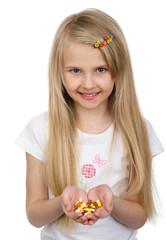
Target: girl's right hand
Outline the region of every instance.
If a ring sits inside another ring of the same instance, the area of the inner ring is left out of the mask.
[[[81,223],[85,225],[88,225],[88,218],[85,216],[81,214],[83,213],[78,213],[74,212],[74,204],[80,199],[82,199],[84,203],[88,201],[86,192],[82,189],[78,187],[73,186],[69,186],[65,188],[62,194],[62,208],[65,214],[69,217],[76,221],[76,222]]]

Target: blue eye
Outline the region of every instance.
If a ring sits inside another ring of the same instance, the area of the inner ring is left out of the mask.
[[[75,74],[80,73],[80,70],[78,69],[72,69],[71,72]]]
[[[97,71],[97,73],[102,73],[106,71],[106,68],[98,68]]]

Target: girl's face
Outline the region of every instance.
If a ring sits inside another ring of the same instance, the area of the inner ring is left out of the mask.
[[[92,46],[88,44],[78,43],[70,41],[67,41],[64,48],[63,57],[63,71],[65,86],[66,90],[70,96],[74,101],[76,109],[80,108],[87,109],[92,109],[102,107],[108,107],[108,98],[112,92],[114,85],[111,75],[104,57],[99,49],[96,49]]]

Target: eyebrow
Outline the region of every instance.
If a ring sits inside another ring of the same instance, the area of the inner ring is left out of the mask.
[[[82,67],[75,65],[70,65],[72,66],[68,65],[70,66],[66,65],[68,66],[64,66],[64,68],[77,69],[83,68]],[[106,64],[100,64],[102,65],[98,65],[93,68],[95,69],[102,68],[106,68],[107,67],[108,69],[108,65]]]

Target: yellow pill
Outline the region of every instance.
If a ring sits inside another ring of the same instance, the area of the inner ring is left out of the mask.
[[[98,199],[97,202],[98,207],[101,207],[102,205],[100,201]]]
[[[84,206],[82,205],[78,208],[81,210],[83,210]]]
[[[92,213],[91,210],[86,210],[86,214],[87,213],[91,214]]]
[[[85,208],[85,211],[91,211],[93,209],[89,208]]]

